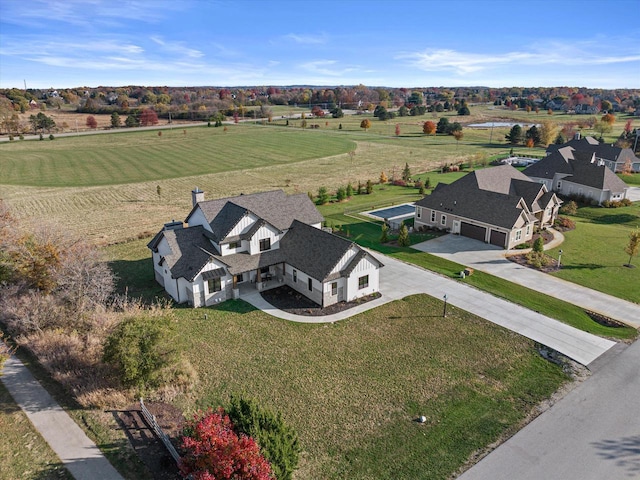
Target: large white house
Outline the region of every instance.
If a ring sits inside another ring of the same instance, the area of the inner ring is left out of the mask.
[[[194,307],[209,306],[231,298],[241,298],[243,294],[286,284],[323,307],[342,301],[350,301],[378,291],[380,262],[353,242],[321,229],[322,217],[306,194],[288,195],[280,190],[206,201],[203,192],[196,188],[192,193],[193,207],[185,221],[167,223],[148,245],[152,252],[155,278],[177,303],[187,302]]]

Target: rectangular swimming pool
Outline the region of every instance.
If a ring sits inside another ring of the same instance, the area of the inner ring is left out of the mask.
[[[411,215],[415,214],[415,206],[412,204],[405,204],[369,212],[368,211],[369,215],[377,217],[383,219],[388,219],[403,216]]]

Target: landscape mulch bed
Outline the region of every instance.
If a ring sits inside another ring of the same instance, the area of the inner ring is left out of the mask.
[[[322,308],[317,304],[288,286],[284,285],[267,291],[261,292],[262,297],[273,306],[288,313],[307,316],[321,316],[335,314],[349,309],[380,297],[380,293],[376,293],[348,302],[341,302]]]
[[[162,443],[155,435],[152,429],[145,421],[138,402],[123,410],[113,412],[128,438],[133,449],[155,479],[162,480],[177,480],[182,478],[175,462]],[[145,402],[146,407],[155,417],[162,430],[167,434],[176,448],[178,448],[185,420],[181,412],[176,408],[166,403],[152,402]]]
[[[506,258],[509,260],[520,265],[540,271],[544,273],[551,273],[557,271],[557,260],[549,256],[545,255],[548,261],[547,265],[540,268],[537,268],[527,263],[527,254],[520,254],[516,255],[510,255]]]

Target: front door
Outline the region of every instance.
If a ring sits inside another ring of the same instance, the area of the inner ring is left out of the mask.
[[[453,220],[452,231],[453,234],[459,234],[460,232],[460,221],[458,220]]]

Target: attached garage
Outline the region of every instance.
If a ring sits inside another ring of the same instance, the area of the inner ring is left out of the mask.
[[[490,239],[490,243],[493,245],[499,246],[500,247],[505,248],[506,242],[506,238],[507,234],[505,232],[501,232],[496,230],[491,230]]]
[[[460,234],[467,237],[482,241],[484,242],[486,237],[486,228],[484,227],[474,225],[466,222],[462,222],[461,227]]]

